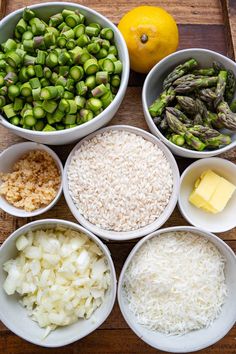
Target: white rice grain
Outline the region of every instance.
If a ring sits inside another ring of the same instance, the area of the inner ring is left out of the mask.
[[[138,229],[152,223],[161,215],[168,203],[172,192],[173,184],[173,179],[171,167],[164,154],[158,146],[138,135],[124,131],[110,130],[98,135],[91,139],[84,142],[75,153],[68,168],[68,181],[70,194],[77,208],[82,215],[93,224],[103,229],[117,231],[129,231]]]

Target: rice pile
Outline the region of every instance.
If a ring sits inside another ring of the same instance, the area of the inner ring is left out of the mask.
[[[71,196],[80,213],[93,224],[103,229],[117,231],[129,231],[138,229],[147,225],[153,222],[161,215],[168,203],[170,198],[173,186],[173,179],[171,167],[164,154],[156,145],[140,136],[126,131],[121,131],[112,130],[99,134],[90,140],[84,142],[75,153],[68,168],[68,183]]]

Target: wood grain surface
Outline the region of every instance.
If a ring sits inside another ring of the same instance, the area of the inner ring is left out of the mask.
[[[117,24],[122,15],[127,11],[140,4],[157,5],[163,7],[171,13],[179,24],[180,42],[179,49],[193,47],[209,48],[234,58],[236,51],[236,0],[162,0],[158,1],[152,0],[147,1],[133,0],[129,1],[125,0],[83,0],[79,2],[100,12]],[[105,323],[97,330],[87,337],[78,342],[63,348],[51,349],[42,348],[26,342],[9,331],[4,325],[0,323],[0,354],[47,354],[65,354],[69,353],[78,354],[146,354],[163,353],[152,348],[139,339],[129,328],[124,320],[116,303],[111,314]],[[131,72],[128,89],[122,105],[110,124],[129,124],[147,130],[147,126],[142,112],[141,95],[142,87],[145,76]],[[216,344],[198,353],[205,354],[236,354],[236,325],[223,339]],[[124,262],[136,241],[122,243],[114,242],[108,243],[118,276]],[[15,229],[35,219],[23,219],[15,218],[0,211],[0,244],[4,241]],[[75,221],[67,206],[63,196],[52,210],[37,218],[63,218],[68,220]],[[39,2],[38,0],[0,0],[0,18],[16,9]],[[0,126],[0,151],[13,144],[23,140]],[[182,225],[188,225],[176,208],[172,215],[163,227]],[[218,235],[236,252],[236,229]],[[57,146],[52,147],[64,163],[73,145]],[[193,161],[188,159],[176,158],[181,172]],[[221,156],[236,163],[236,151],[232,150]]]

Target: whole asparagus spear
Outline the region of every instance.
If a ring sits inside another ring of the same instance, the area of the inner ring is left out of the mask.
[[[165,109],[177,117],[182,123],[187,124],[191,124],[192,126],[192,121],[181,111],[175,107],[168,107]]]
[[[195,101],[193,98],[186,96],[176,96],[177,101],[181,108],[187,113],[193,115],[195,115],[197,112]]]
[[[194,136],[191,132],[187,131],[186,132],[184,136],[187,143],[189,145],[192,147],[196,150],[201,151],[205,149],[206,145],[206,144],[202,142],[199,138]]]
[[[179,78],[173,82],[173,86],[178,86],[178,85],[183,83],[184,82],[195,79],[196,77],[196,76],[192,74],[188,74],[186,75],[185,75]]]
[[[231,143],[231,137],[227,135],[221,134],[216,137],[213,137],[206,140],[205,142],[208,148],[209,147],[213,147],[211,148],[219,147],[223,145],[227,145]]]
[[[231,70],[228,70],[227,73],[228,73],[227,77],[227,81],[225,89],[225,99],[229,104],[232,100],[235,92],[236,85],[236,82],[234,74]]]
[[[231,111],[229,106],[227,102],[223,101],[217,106],[217,108],[219,121],[220,121],[224,127],[234,131],[236,131],[236,113],[234,113]]]
[[[227,79],[225,91],[225,98],[227,102],[228,103],[230,103],[232,101],[236,87],[236,80],[234,74],[232,70],[227,70]],[[220,71],[225,71],[225,67],[221,63],[214,61],[213,63],[213,67],[215,71],[216,74],[219,74]]]
[[[164,109],[175,97],[175,92],[171,86],[168,90],[163,91],[160,95],[153,103],[149,108],[149,112],[152,117],[161,116],[162,112],[163,114]]]
[[[195,150],[202,151],[206,146],[199,138],[194,136],[191,132],[189,132],[187,127],[181,122],[171,113],[167,111],[166,112],[166,118],[169,126],[172,131],[177,134],[182,135],[183,135],[188,145],[189,145],[195,149]]]
[[[216,108],[220,102],[224,99],[224,95],[226,86],[227,78],[227,71],[223,70],[221,70],[218,75],[218,79],[216,89],[215,91],[216,97],[214,101],[214,104]]]
[[[222,134],[216,130],[212,128],[201,125],[194,125],[194,126],[188,129],[191,133],[198,137],[204,142],[206,142],[204,141],[213,137],[216,137]]]
[[[218,75],[221,70],[225,70],[224,65],[219,62],[215,61],[214,60],[212,64],[215,71],[216,72],[214,73]]]
[[[170,87],[175,80],[187,73],[198,66],[198,62],[194,59],[190,59],[184,63],[177,66],[166,78],[163,83],[163,86],[165,90]]]
[[[216,93],[210,88],[205,88],[198,91],[198,96],[201,100],[205,102],[210,106],[212,106],[213,103],[216,98]]]
[[[205,68],[201,69],[198,69],[193,71],[194,76],[195,75],[208,76],[213,76],[215,75],[215,71],[214,68]]]
[[[189,131],[195,136],[205,143],[207,147],[218,147],[223,145],[227,145],[231,143],[231,137],[228,135],[222,134],[216,130],[211,128],[200,125],[196,125],[188,129],[188,131]]]
[[[198,113],[195,115],[194,120],[194,124],[203,124],[207,126],[209,126],[208,118],[207,109],[204,103],[198,98],[197,97],[195,102],[196,108]]]
[[[183,134],[187,131],[187,127],[173,114],[168,110],[166,110],[166,116],[167,122],[170,128],[174,133],[179,134]]]
[[[214,76],[210,77],[206,77],[194,79],[187,81],[186,82],[181,84],[176,87],[175,88],[175,92],[178,93],[187,93],[199,88],[208,87],[214,86],[217,82],[218,81],[218,77],[217,76]]]
[[[218,147],[222,145],[227,145],[231,143],[231,139],[230,135],[222,134],[216,130],[211,128],[199,125],[189,128],[189,130],[193,135],[198,137],[199,138],[209,147]]]

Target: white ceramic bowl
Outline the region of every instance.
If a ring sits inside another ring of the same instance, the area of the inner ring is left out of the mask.
[[[184,171],[181,177],[180,187],[180,191],[178,199],[178,206],[182,214],[187,221],[194,226],[202,228],[208,231],[218,233],[228,231],[236,226],[236,190],[233,195],[222,212],[215,214],[209,213],[191,204],[188,200],[191,193],[194,187],[196,180],[200,177],[201,173],[209,169],[213,170],[216,173],[225,178],[236,186],[236,165],[229,161],[221,158],[213,157],[194,162]]]
[[[39,215],[49,210],[56,204],[60,197],[62,193],[63,166],[58,156],[53,150],[46,146],[38,143],[30,142],[25,142],[21,143],[15,144],[4,150],[0,155],[0,171],[4,173],[12,172],[13,164],[18,161],[22,156],[30,151],[35,150],[42,150],[47,152],[54,160],[59,170],[60,174],[61,181],[60,186],[57,192],[56,196],[51,203],[44,207],[35,210],[31,212],[25,211],[24,209],[18,208],[10,204],[4,197],[0,195],[0,208],[9,214],[19,217],[31,217]],[[0,179],[0,184],[2,183]]]
[[[206,151],[195,151],[180,147],[172,143],[167,139],[164,136],[156,126],[153,121],[152,117],[149,113],[148,108],[163,90],[162,86],[164,78],[173,70],[173,68],[182,63],[190,58],[195,58],[203,68],[211,66],[213,61],[217,61],[223,64],[226,69],[231,69],[236,77],[236,63],[224,56],[216,52],[210,50],[197,48],[193,48],[191,49],[186,49],[178,51],[168,56],[155,65],[152,70],[148,74],[144,83],[142,94],[142,101],[145,118],[151,132],[166,144],[172,151],[176,155],[191,158],[203,158],[217,155],[227,151],[235,147],[236,145],[236,133],[228,130],[224,131],[231,135],[232,140],[231,144],[228,145],[219,149]]]
[[[1,305],[0,310],[0,320],[13,332],[24,339],[35,344],[46,347],[60,347],[76,341],[88,335],[100,326],[106,319],[112,310],[115,301],[116,293],[116,275],[112,259],[108,248],[93,234],[77,224],[63,220],[55,219],[45,219],[32,222],[18,229],[9,236],[0,248],[0,301]],[[3,269],[3,264],[8,260],[17,255],[15,244],[16,239],[22,234],[28,231],[46,227],[51,228],[55,227],[56,225],[60,225],[84,233],[99,246],[105,255],[111,272],[111,284],[110,288],[106,293],[105,298],[103,303],[88,320],[80,319],[74,324],[58,328],[50,333],[47,337],[43,339],[45,333],[45,329],[39,327],[37,323],[32,320],[27,314],[27,310],[19,304],[17,295],[8,296],[3,289],[2,285],[6,277],[6,273]]]
[[[172,213],[176,205],[177,200],[179,191],[179,170],[175,160],[169,149],[165,147],[163,143],[155,137],[149,133],[143,130],[138,128],[125,125],[118,125],[104,128],[96,132],[91,134],[79,142],[74,148],[71,152],[67,159],[64,169],[63,186],[63,190],[66,201],[72,213],[79,223],[92,232],[101,237],[107,240],[123,241],[138,238],[147,234],[161,227],[165,223]],[[68,185],[67,170],[72,158],[75,152],[86,140],[90,140],[92,138],[96,135],[110,130],[124,130],[141,136],[147,140],[157,145],[163,152],[171,167],[173,174],[173,188],[171,196],[168,204],[163,212],[158,219],[154,222],[144,227],[137,230],[124,232],[119,232],[108,230],[102,229],[95,225],[91,223],[82,216],[78,210],[70,194]]]
[[[117,111],[122,101],[126,91],[129,75],[129,57],[126,44],[119,30],[112,22],[102,15],[95,11],[85,6],[74,3],[62,2],[53,2],[41,3],[34,5],[28,7],[34,10],[41,17],[46,20],[53,14],[60,12],[65,8],[72,10],[79,10],[92,22],[97,22],[106,27],[110,27],[114,31],[115,39],[119,54],[119,57],[123,65],[123,69],[121,79],[121,84],[118,93],[110,105],[99,115],[90,121],[77,127],[69,129],[53,132],[43,132],[24,129],[10,124],[4,117],[0,115],[0,124],[7,128],[17,135],[32,141],[52,145],[61,145],[74,142],[107,124],[110,121]],[[4,18],[0,23],[1,30],[0,33],[0,44],[12,36],[16,24],[20,18],[23,12],[23,8],[13,12]]]
[[[160,230],[145,237],[137,243],[135,247],[133,248],[126,261],[121,272],[118,285],[118,302],[124,318],[131,329],[135,332],[138,337],[151,346],[157,349],[173,353],[188,353],[203,349],[215,343],[225,336],[233,326],[236,320],[236,304],[235,300],[236,296],[236,256],[230,247],[223,241],[215,235],[200,229],[188,226],[183,226],[181,227],[172,227]],[[193,331],[181,336],[168,336],[159,332],[152,331],[137,323],[137,321],[133,313],[129,310],[128,303],[122,288],[124,279],[124,275],[131,261],[135,254],[145,242],[153,237],[158,236],[167,232],[173,232],[176,231],[188,231],[196,233],[201,236],[206,238],[212,242],[219,250],[226,259],[225,273],[226,279],[226,283],[229,289],[229,293],[225,303],[219,316],[210,327],[204,329]]]

